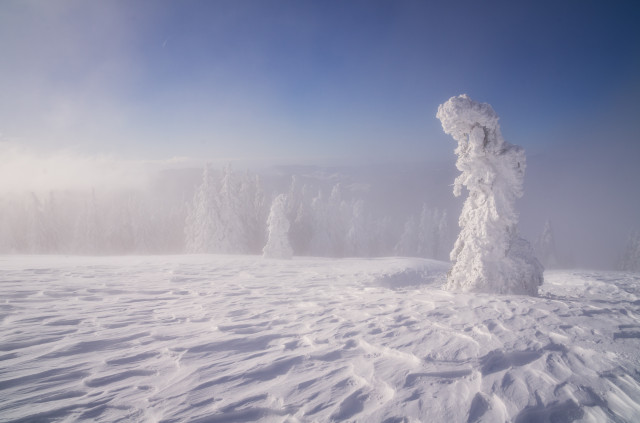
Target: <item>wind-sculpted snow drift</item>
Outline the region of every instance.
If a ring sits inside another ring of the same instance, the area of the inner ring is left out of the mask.
[[[452,290],[536,295],[543,280],[543,268],[536,258],[529,243],[518,236],[517,227],[518,216],[515,209],[515,201],[522,196],[525,165],[524,150],[505,141],[501,134],[497,115],[489,104],[473,102],[466,94],[451,99],[439,106],[437,117],[441,122],[444,132],[452,136],[458,143],[455,153],[459,156],[455,165],[462,172],[455,180],[454,195],[461,195],[463,185],[468,189],[469,195],[464,204],[459,223],[461,230],[450,256],[454,264],[448,276],[446,288]]]
[[[550,271],[538,297],[444,292],[440,287],[449,264],[425,259],[319,259],[267,260],[254,256],[187,255],[134,257],[0,257],[0,422],[327,422],[334,421],[357,422],[640,422],[640,322],[640,274]]]

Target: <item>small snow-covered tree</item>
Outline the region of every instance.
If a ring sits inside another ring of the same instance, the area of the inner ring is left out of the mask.
[[[449,233],[448,216],[446,210],[442,210],[438,216],[436,234],[437,232],[437,242],[435,245],[434,258],[436,259],[443,260],[448,259],[448,252],[451,247],[452,238]]]
[[[265,198],[260,177],[257,175],[252,175],[247,171],[241,192],[242,203],[246,205],[243,208],[243,219],[247,228],[248,244],[248,251],[253,254],[259,253],[261,248],[265,242],[265,238],[264,223],[267,217],[268,205],[265,208]]]
[[[242,181],[233,170],[230,163],[224,168],[219,195],[220,203],[220,215],[223,223],[222,228],[223,234],[221,248],[223,253],[239,253],[244,254],[249,252],[249,241],[248,228],[243,218],[243,209],[248,206],[243,203],[241,195],[242,185]]]
[[[227,252],[223,250],[223,226],[220,214],[220,206],[217,194],[217,184],[214,176],[212,167],[208,164],[204,170],[201,184],[197,189],[190,209],[186,216],[185,235],[186,252],[195,253],[216,253]]]
[[[429,209],[425,203],[423,206],[418,227],[418,255],[422,257],[441,260],[446,258],[445,250],[448,246],[448,237],[447,214],[445,210]]]
[[[297,255],[302,255],[309,254],[313,230],[313,216],[311,208],[312,198],[311,188],[307,184],[302,184],[298,177],[294,175],[291,182],[287,199],[287,213],[289,221],[291,225],[289,237],[294,251]]]
[[[529,243],[518,236],[517,229],[518,216],[515,209],[515,201],[523,195],[523,181],[525,166],[524,150],[505,141],[501,134],[497,115],[489,104],[475,102],[464,94],[450,99],[439,107],[437,117],[441,122],[444,132],[452,136],[459,143],[455,151],[458,156],[456,166],[462,173],[455,179],[453,195],[460,196],[464,185],[470,193],[464,204],[459,223],[461,231],[450,255],[453,264],[445,288],[451,290],[538,295],[538,287],[543,281],[543,267],[535,257]]]
[[[76,223],[74,233],[74,251],[78,253],[87,254],[98,254],[104,252],[104,230],[101,209],[98,205],[96,198],[95,191],[92,189],[90,198],[86,199],[84,206]]]
[[[281,194],[275,198],[272,204],[267,222],[268,228],[268,239],[263,251],[264,258],[287,259],[291,259],[293,252],[288,237],[290,225],[286,215],[287,199],[285,194]]]
[[[321,256],[331,256],[331,238],[329,224],[329,217],[328,204],[321,190],[319,191],[317,196],[313,199],[311,204],[312,222],[312,230],[309,248],[312,255]]]
[[[345,254],[348,256],[365,256],[369,255],[372,247],[372,237],[370,219],[362,199],[357,199],[352,205],[351,214],[349,224],[349,228],[346,233],[345,248]]]
[[[640,231],[635,230],[630,233],[627,239],[627,243],[619,264],[619,269],[625,271],[631,271],[636,272],[640,271]]]
[[[250,253],[258,253],[264,244],[264,221],[268,213],[264,210],[264,198],[259,177],[246,173],[242,175],[234,172],[230,164],[223,169],[221,178],[216,178],[210,165],[205,168],[201,185],[197,189],[186,218],[185,239],[188,252],[201,253],[243,254]]]
[[[341,183],[337,183],[333,187],[329,198],[327,207],[328,213],[328,228],[331,245],[331,255],[335,257],[343,257],[345,253],[346,243],[346,236],[348,232],[348,223],[351,209],[343,198],[343,189]]]
[[[373,221],[371,227],[372,236],[370,237],[371,241],[371,245],[370,249],[373,256],[389,256],[394,254],[394,247],[397,243],[398,237],[397,238],[398,231],[389,216],[384,216]]]
[[[419,246],[419,233],[417,224],[414,216],[410,216],[408,220],[405,222],[404,229],[399,241],[394,248],[395,255],[406,256],[415,256],[418,254]]]
[[[556,267],[558,263],[554,234],[552,228],[550,220],[546,220],[543,230],[535,244],[535,248],[537,256],[545,267]]]

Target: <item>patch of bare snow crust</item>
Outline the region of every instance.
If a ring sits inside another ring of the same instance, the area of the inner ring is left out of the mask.
[[[196,255],[153,257],[112,257],[0,256],[0,420],[6,422],[60,421],[249,422],[314,422],[337,421],[374,422],[566,422],[640,422],[640,274],[618,272],[548,271],[538,297],[447,292],[441,289],[449,263],[418,259],[321,259],[265,260],[259,257]]]

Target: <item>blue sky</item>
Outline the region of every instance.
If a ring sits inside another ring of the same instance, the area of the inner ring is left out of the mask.
[[[229,158],[306,160],[321,158],[381,160],[451,160],[454,142],[443,133],[435,116],[438,105],[454,95],[466,93],[476,100],[491,103],[499,115],[506,140],[524,146],[530,154],[546,154],[554,150],[568,152],[577,145],[599,146],[603,140],[638,154],[638,119],[640,115],[640,7],[631,1],[442,1],[104,1],[4,1],[0,2],[0,140],[44,151],[68,149],[88,154],[103,153],[138,159],[157,159],[171,157]]]

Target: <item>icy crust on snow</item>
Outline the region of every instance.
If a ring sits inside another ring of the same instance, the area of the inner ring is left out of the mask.
[[[455,153],[458,157],[456,165],[461,172],[454,182],[454,195],[461,195],[463,187],[467,188],[469,195],[464,204],[459,220],[461,231],[450,255],[453,265],[445,288],[452,290],[499,293],[510,293],[536,295],[543,280],[543,268],[536,258],[529,243],[518,236],[517,227],[518,215],[515,209],[515,201],[523,195],[523,181],[526,164],[524,150],[505,141],[501,134],[497,115],[489,104],[475,102],[464,94],[450,99],[439,107],[437,117],[441,122],[444,132],[451,135],[458,143]]]
[[[194,256],[103,258],[0,256],[0,420],[7,422],[66,421],[249,422],[315,422],[338,421],[367,422],[572,422],[640,422],[640,273],[550,271],[538,297],[453,293],[438,289],[449,264],[418,259],[329,260],[325,259],[264,260],[260,257]]]

